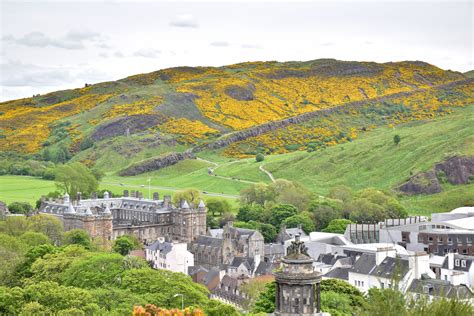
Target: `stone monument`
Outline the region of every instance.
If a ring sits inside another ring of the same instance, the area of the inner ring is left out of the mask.
[[[307,254],[307,248],[301,240],[299,234],[287,249],[287,255],[282,258],[282,267],[280,271],[275,272],[276,286],[276,304],[275,315],[284,316],[302,315],[309,316],[320,315],[320,290],[321,274],[313,269],[313,259]]]

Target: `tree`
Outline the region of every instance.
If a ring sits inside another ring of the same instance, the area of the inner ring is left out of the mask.
[[[276,197],[275,202],[281,204],[290,204],[295,206],[298,210],[302,211],[307,210],[312,196],[312,193],[303,186],[297,182],[293,181],[289,181],[284,179],[278,179],[269,185],[276,193]]]
[[[321,230],[328,226],[331,221],[338,218],[342,217],[342,213],[328,205],[319,205],[313,210],[313,214],[316,225],[316,230],[320,231]]]
[[[98,182],[91,170],[84,165],[78,162],[68,164],[57,167],[56,172],[55,181],[58,188],[64,192],[68,193],[71,197],[75,197],[79,191],[87,196],[98,189]]]
[[[393,136],[395,137],[393,138],[394,144],[398,146],[401,140],[401,137],[397,134]]]
[[[44,234],[55,244],[59,244],[62,239],[64,229],[61,220],[56,217],[52,215],[46,214],[39,214],[29,217],[28,216],[29,230],[40,233]]]
[[[45,234],[31,231],[27,231],[20,236],[20,240],[24,242],[26,244],[33,247],[36,246],[47,244],[51,244],[51,240]]]
[[[228,201],[227,200],[219,199],[209,199],[206,203],[206,205],[209,211],[212,215],[213,216],[215,216],[215,213],[221,215],[224,213],[229,212],[231,211],[231,207]]]
[[[265,289],[264,291],[261,291],[254,305],[254,307],[252,311],[254,313],[273,313],[275,310],[275,304],[276,282],[271,282],[266,284]]]
[[[368,290],[367,300],[368,301],[366,313],[367,315],[382,316],[394,316],[403,315],[407,314],[407,309],[406,302],[404,296],[401,292],[394,289],[387,289],[381,290],[376,288],[372,288]]]
[[[262,153],[258,153],[256,156],[256,162],[260,162],[264,160],[264,155]]]
[[[333,199],[337,199],[342,201],[346,203],[350,201],[352,198],[353,194],[352,190],[348,186],[340,185],[331,189],[328,195],[329,198]]]
[[[357,223],[376,223],[385,219],[385,213],[383,207],[373,203],[368,200],[364,198],[360,198],[355,200],[354,200],[349,204],[347,208],[350,213],[349,218],[353,221]]]
[[[13,236],[19,236],[26,232],[29,228],[30,225],[28,220],[27,217],[23,216],[8,216],[5,221],[0,221],[0,232]]]
[[[210,228],[211,229],[215,229],[219,228],[219,223],[215,217],[213,216],[207,215],[206,220],[206,227]]]
[[[36,260],[31,266],[32,278],[33,282],[49,281],[62,282],[64,272],[75,262],[88,255],[89,253],[84,247],[77,245],[69,245],[57,253],[48,254],[43,257]]]
[[[134,247],[133,242],[126,236],[120,236],[122,237],[118,237],[114,242],[113,249],[114,251],[119,253],[124,256],[128,254]]]
[[[278,233],[275,227],[270,224],[262,223],[256,223],[256,229],[261,233],[264,238],[264,240],[266,243],[273,242],[275,239]]]
[[[114,285],[120,282],[120,278],[119,277],[123,270],[123,263],[124,257],[121,255],[113,253],[98,253],[91,256],[87,256],[73,262],[69,268],[65,270],[62,276],[65,285],[74,286],[84,288],[94,288]]]
[[[302,229],[303,229],[305,233],[309,234],[311,232],[315,231],[315,227],[313,219],[310,216],[307,212],[302,212],[304,213],[297,214],[287,218],[282,222],[289,228],[294,228],[299,226],[297,225],[302,225]]]
[[[8,207],[9,211],[13,214],[26,214],[30,213],[33,209],[33,208],[29,203],[25,202],[13,202],[8,205]]]
[[[233,222],[235,220],[235,216],[231,213],[224,213],[221,217],[219,221],[219,223],[220,227],[226,226],[225,225],[229,222]]]
[[[323,229],[323,232],[334,233],[340,234],[344,234],[345,231],[347,226],[348,225],[352,223],[353,222],[347,219],[335,219],[331,221],[327,227]]]
[[[25,255],[25,259],[21,264],[16,267],[15,272],[16,277],[20,279],[27,278],[32,276],[31,267],[34,262],[39,258],[43,257],[47,254],[55,253],[58,251],[57,248],[49,244],[43,244],[29,249]]]
[[[282,204],[274,206],[271,210],[271,213],[269,221],[274,227],[280,227],[281,223],[286,219],[298,213],[298,211],[295,206],[287,204]]]
[[[80,245],[87,249],[91,249],[91,238],[87,231],[80,229],[75,229],[65,232],[63,242],[65,245],[69,245],[73,244]]]
[[[275,188],[263,183],[258,183],[241,190],[240,195],[240,205],[247,205],[256,204],[264,206],[266,202],[275,202],[277,193],[276,194]]]
[[[237,220],[245,222],[252,221],[258,221],[262,219],[262,216],[264,212],[264,208],[261,205],[257,204],[253,204],[251,205],[246,205],[242,207],[239,208],[236,218]]]
[[[191,204],[189,206],[193,205],[197,206],[201,199],[201,195],[199,190],[192,188],[176,192],[173,197],[173,203],[177,206],[181,206],[180,203],[185,200],[186,201]]]

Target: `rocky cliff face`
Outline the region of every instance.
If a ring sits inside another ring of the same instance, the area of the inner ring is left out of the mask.
[[[423,194],[432,194],[441,192],[442,190],[440,183],[446,181],[454,185],[469,184],[474,173],[474,156],[468,157],[459,157],[455,156],[437,164],[430,170],[426,172],[419,173],[410,178],[408,181],[398,187],[398,190],[410,195]]]
[[[161,169],[175,164],[182,160],[187,159],[194,159],[195,157],[192,153],[188,152],[183,153],[171,153],[143,161],[135,164],[121,171],[120,174],[122,176],[132,176],[144,173]]]

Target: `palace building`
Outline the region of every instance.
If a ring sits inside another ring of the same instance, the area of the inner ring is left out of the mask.
[[[47,201],[43,199],[39,212],[54,215],[62,220],[65,230],[84,229],[93,237],[100,237],[111,240],[125,234],[134,235],[144,243],[152,243],[160,237],[164,237],[171,241],[190,242],[196,240],[198,236],[206,234],[206,208],[203,200],[196,206],[183,200],[178,207],[173,205],[170,196],[165,196],[160,200],[157,192],[153,193],[153,199],[144,199],[141,193],[132,191],[131,197],[125,189],[123,197],[111,197],[106,191],[103,198],[97,198],[97,194],[93,194],[91,199],[81,199],[81,193],[78,193],[75,201],[71,201],[69,195],[65,194],[63,198],[55,201],[51,200]]]

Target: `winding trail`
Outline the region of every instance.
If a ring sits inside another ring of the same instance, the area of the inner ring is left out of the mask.
[[[232,177],[228,177],[217,175],[214,173],[215,169],[216,169],[225,165],[227,165],[238,162],[239,161],[233,161],[220,165],[218,163],[207,160],[202,158],[196,157],[196,159],[213,165],[215,167],[209,167],[208,170],[208,176],[234,181],[242,183],[254,184],[258,182],[256,182],[248,180],[243,180],[238,178]]]
[[[270,179],[274,184],[276,181],[272,173],[265,169],[264,169],[263,165],[261,165],[259,166],[259,170],[260,170],[268,175]]]

